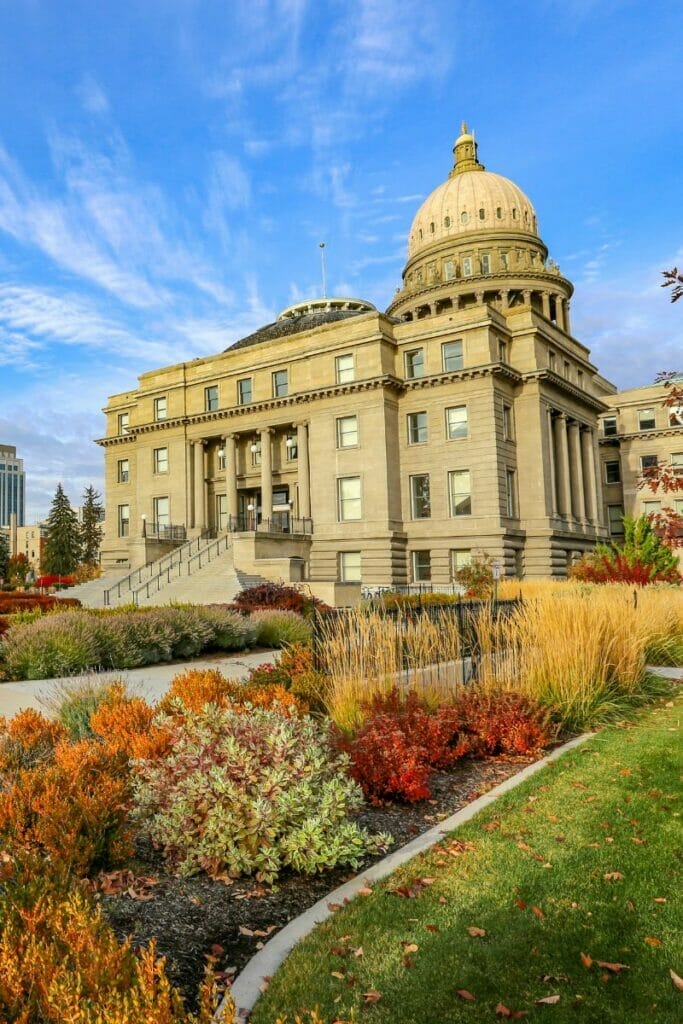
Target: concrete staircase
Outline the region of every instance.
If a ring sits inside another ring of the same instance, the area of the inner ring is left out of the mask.
[[[106,573],[106,575],[75,586],[61,592],[61,596],[77,598],[84,607],[99,608],[104,607],[104,593],[106,589],[114,586],[127,576],[129,572],[128,567],[120,570]]]

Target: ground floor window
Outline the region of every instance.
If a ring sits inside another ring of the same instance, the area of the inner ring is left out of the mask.
[[[607,507],[608,519],[608,528],[610,536],[624,536],[624,526],[623,521],[624,513],[624,509],[622,505],[610,505]]]
[[[170,500],[168,496],[156,497],[153,500],[153,513],[155,526],[158,531],[162,530],[170,525]]]
[[[338,557],[339,567],[339,579],[343,582],[361,582],[361,551],[354,551],[352,552],[340,552]]]
[[[130,508],[128,504],[123,504],[118,506],[118,537],[128,537],[130,530]]]
[[[429,550],[415,550],[411,552],[412,572],[412,578],[414,582],[431,581],[431,554]]]
[[[454,582],[457,572],[470,565],[472,560],[471,549],[451,549],[449,554],[450,558],[450,579]]]

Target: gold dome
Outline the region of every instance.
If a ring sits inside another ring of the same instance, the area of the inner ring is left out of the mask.
[[[505,177],[485,170],[477,159],[477,144],[464,123],[461,134],[454,146],[455,164],[447,180],[437,187],[420,207],[412,223],[408,244],[409,258],[436,242],[480,232],[518,232],[535,236],[537,232],[536,214],[530,201],[517,185]]]

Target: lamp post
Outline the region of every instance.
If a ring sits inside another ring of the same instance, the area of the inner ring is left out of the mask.
[[[147,518],[146,514],[143,513],[141,516],[142,524],[142,538],[145,539],[147,535],[146,528],[146,522]]]

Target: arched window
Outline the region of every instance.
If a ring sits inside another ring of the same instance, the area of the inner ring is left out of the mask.
[[[484,221],[485,217],[485,209],[480,207],[479,212],[479,219]]]
[[[462,211],[460,217],[461,224],[465,225],[466,224],[468,223],[469,217],[467,211]]]
[[[435,226],[434,222],[430,222],[430,233],[432,233],[433,234],[435,230]]]
[[[512,216],[513,220],[516,220],[517,218],[517,212],[516,208],[512,208]]]
[[[444,219],[444,227],[446,228],[450,228],[451,224],[451,220],[450,216],[446,216]]]
[[[421,228],[420,228],[418,233],[419,235],[419,239],[422,240],[423,236],[423,232]]]
[[[496,215],[497,219],[502,219],[502,208],[497,206],[496,211]]]

